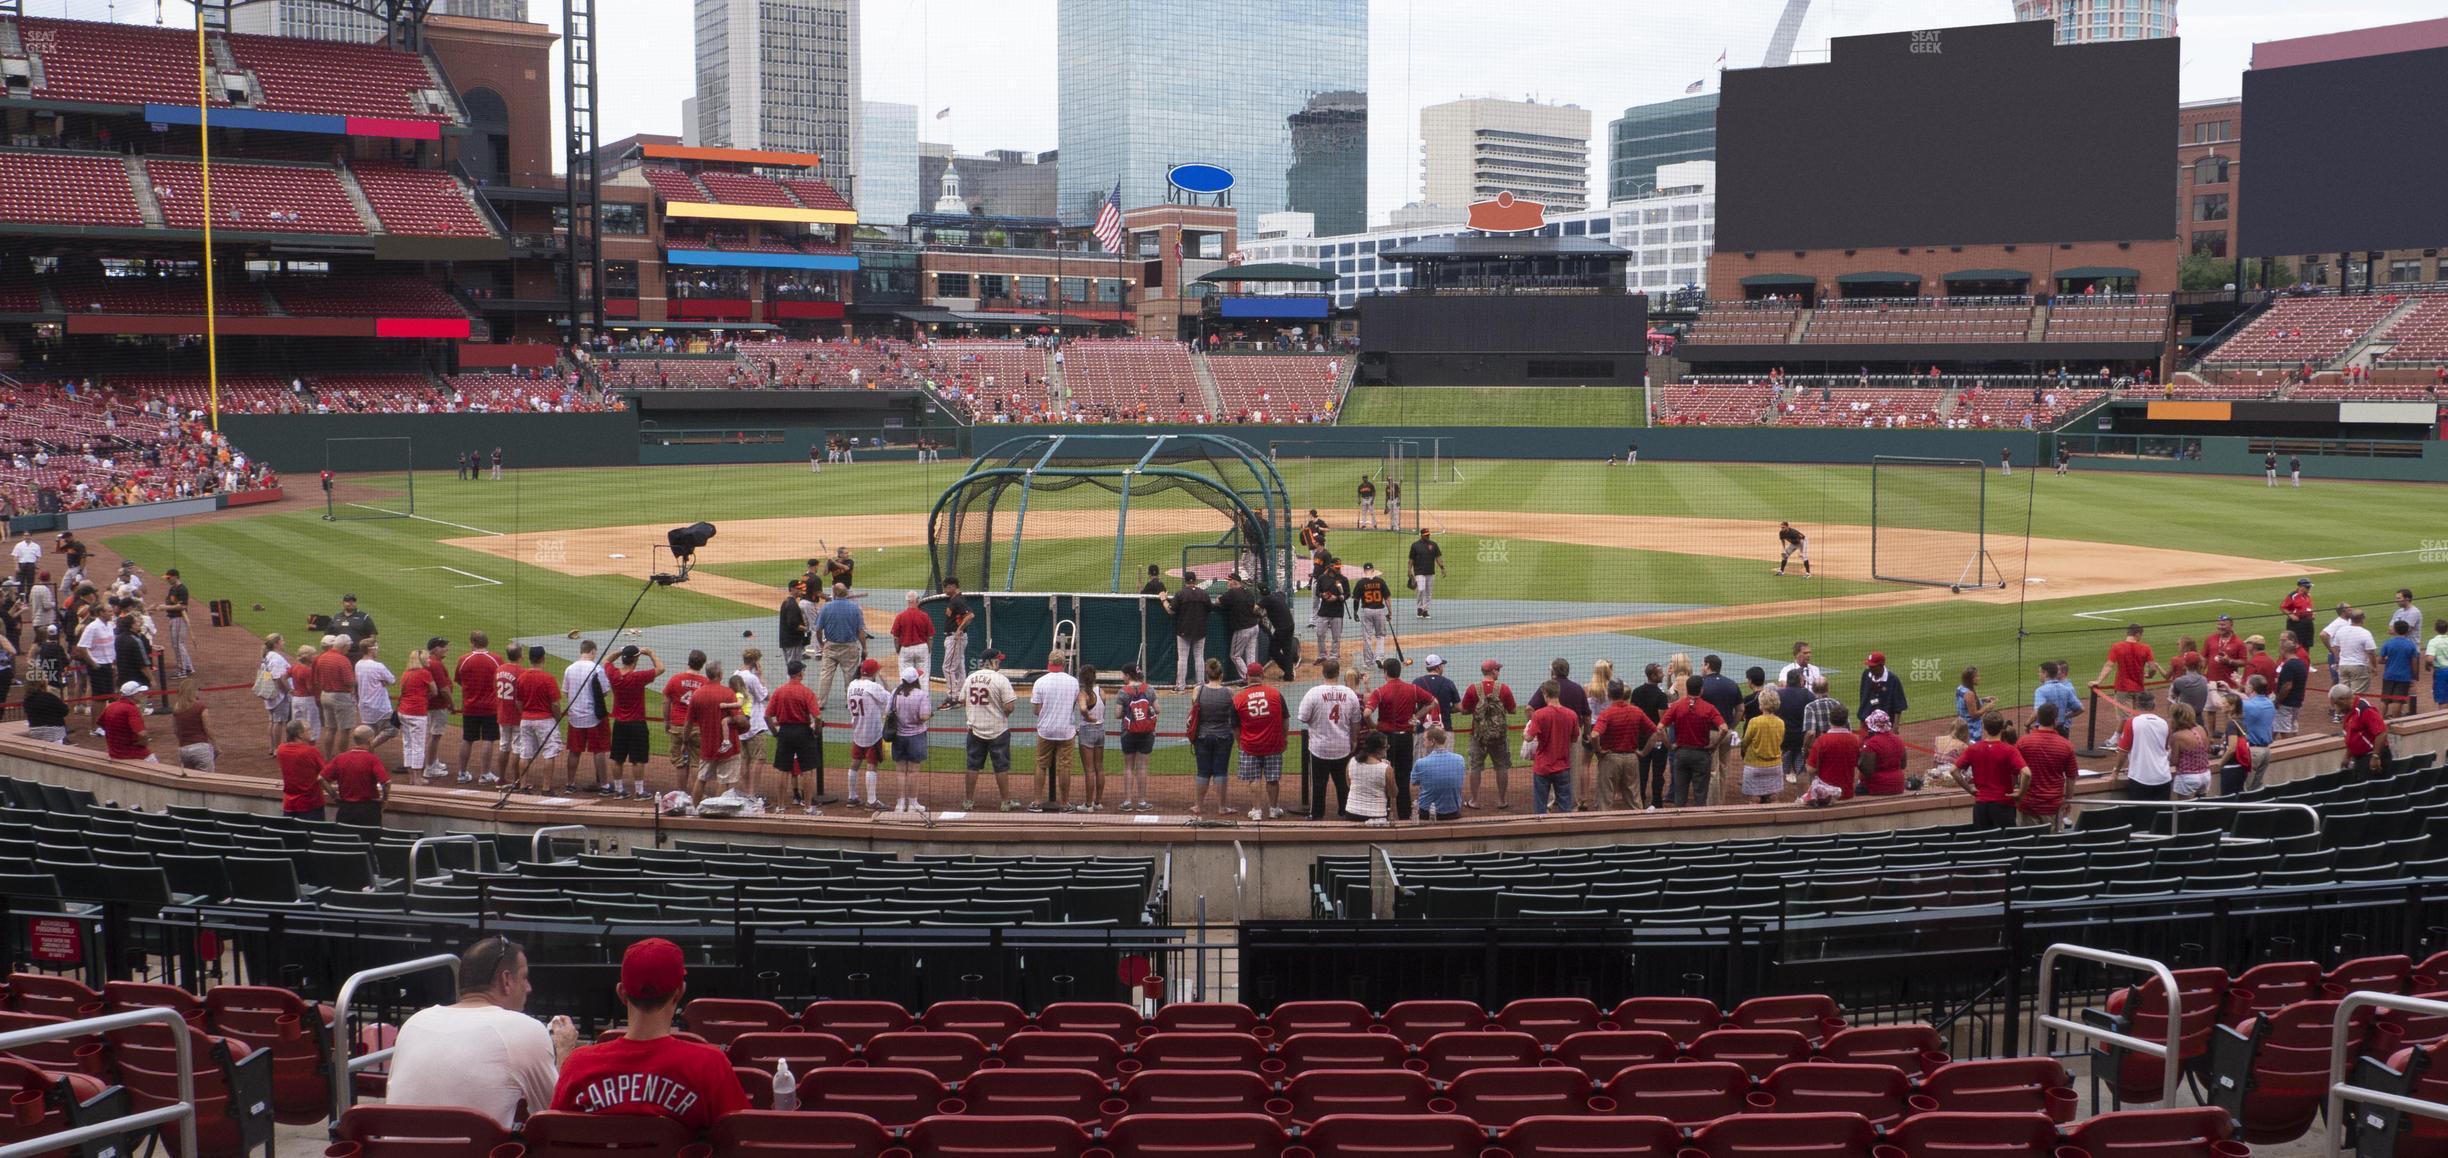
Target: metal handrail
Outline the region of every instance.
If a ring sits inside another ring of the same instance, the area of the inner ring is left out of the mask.
[[[2355,1010],[2366,1006],[2438,1016],[2448,1015],[2448,1002],[2368,991],[2355,991],[2339,1001],[2331,1034],[2330,1061],[2326,1111],[2328,1153],[2339,1153],[2345,1144],[2344,1101],[2352,1100],[2434,1119],[2448,1119],[2448,1105],[2352,1085],[2348,1068],[2352,1063],[2348,1030]]]
[[[591,830],[586,826],[577,824],[567,824],[541,827],[533,835],[533,842],[531,848],[531,863],[544,863],[546,841],[556,834],[567,833],[575,833],[583,835]]]
[[[90,1140],[136,1133],[176,1121],[179,1125],[178,1158],[195,1158],[197,1152],[195,1080],[190,1027],[177,1011],[164,1007],[152,1007],[107,1014],[93,1018],[0,1033],[0,1053],[9,1053],[26,1046],[103,1033],[157,1022],[170,1026],[177,1053],[177,1104],[129,1114],[110,1121],[72,1128],[0,1147],[0,1158],[21,1158],[73,1148]]]
[[[1372,911],[1371,916],[1376,919],[1390,919],[1393,915],[1404,887],[1389,850],[1383,845],[1370,846],[1387,876],[1388,888],[1383,902],[1379,904],[1375,888],[1371,890]]]
[[[474,858],[476,867],[481,868],[481,844],[476,834],[466,833],[421,837],[412,842],[409,855],[407,891],[414,894],[417,883],[428,878],[420,878],[417,873],[422,853],[430,846],[442,843],[466,842],[479,849]],[[448,871],[440,871],[432,880],[439,881],[448,880]],[[442,870],[443,866],[437,857],[436,870]]]
[[[2211,809],[2256,811],[2299,810],[2310,816],[2313,835],[2322,832],[2322,819],[2318,810],[2311,805],[2295,802],[2191,800],[2147,801],[2093,797],[2069,802],[2069,812],[2088,807],[2155,807],[2175,809]],[[2181,822],[2179,818],[2170,835],[2181,835]],[[2181,811],[2174,814],[2181,819]]]
[[[2045,950],[2040,960],[2036,1012],[2036,1024],[2080,1037],[2093,1038],[2161,1059],[2163,1072],[2160,1103],[2173,1106],[2182,1073],[2173,1048],[2181,1039],[2180,995],[2171,969],[2155,960],[2059,942]],[[2051,1012],[2054,986],[2053,965],[2062,956],[2151,973],[2163,986],[2166,997],[2166,1024],[2169,1028],[2169,1042],[2153,1042],[2056,1016]]]
[[[1235,890],[1236,902],[1235,917],[1236,925],[1244,918],[1246,911],[1246,887],[1248,876],[1248,868],[1246,852],[1241,841],[1235,839],[1233,846],[1236,860],[1235,875]]]
[[[436,968],[446,968],[452,977],[455,994],[461,959],[453,954],[438,954],[401,963],[359,971],[346,979],[336,998],[331,1032],[330,1055],[334,1062],[331,1084],[331,1120],[333,1130],[354,1099],[354,1077],[356,1073],[388,1061],[395,1051],[395,1047],[385,1047],[358,1057],[351,1057],[350,1014],[353,1000],[360,986],[369,982],[408,975]],[[0,1158],[14,1158],[1,1152]]]

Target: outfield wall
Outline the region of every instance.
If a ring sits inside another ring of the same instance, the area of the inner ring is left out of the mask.
[[[224,414],[221,427],[236,448],[288,475],[312,474],[324,468],[326,439],[410,437],[416,470],[454,472],[461,451],[503,449],[506,468],[626,466],[639,463],[638,415],[633,411],[574,414]]]

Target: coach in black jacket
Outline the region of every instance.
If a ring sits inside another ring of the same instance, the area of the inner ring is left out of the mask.
[[[791,590],[779,606],[778,642],[786,661],[802,659],[811,639],[811,631],[802,602],[803,581],[793,580]]]
[[[1267,661],[1275,663],[1282,671],[1282,678],[1289,680],[1296,678],[1295,670],[1299,661],[1299,635],[1287,597],[1280,589],[1270,587],[1264,589],[1259,599],[1259,608],[1264,615],[1268,637]]]
[[[1872,711],[1886,711],[1892,720],[1901,721],[1908,703],[1901,677],[1887,667],[1883,653],[1873,652],[1868,655],[1865,668],[1860,677],[1857,719],[1867,719]]]

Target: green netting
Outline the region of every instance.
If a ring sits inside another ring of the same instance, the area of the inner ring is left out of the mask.
[[[1963,589],[2000,584],[2005,577],[1988,554],[1984,524],[1986,465],[1978,460],[1883,457],[1874,458],[1872,474],[1872,565],[1874,577],[1883,580]]]

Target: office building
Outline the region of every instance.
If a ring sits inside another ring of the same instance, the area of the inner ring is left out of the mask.
[[[991,150],[980,156],[956,155],[949,144],[922,141],[917,148],[915,176],[922,201],[940,198],[947,168],[957,174],[959,195],[968,212],[1000,217],[1056,217],[1059,165],[1059,150],[1033,154],[1016,150]],[[947,211],[939,204],[931,211],[939,213]]]
[[[1627,108],[1621,117],[1609,123],[1607,185],[1609,200],[1618,201],[1648,195],[1657,189],[1657,169],[1664,164],[1715,160],[1718,92],[1707,93]]]
[[[853,199],[862,222],[886,228],[904,226],[909,216],[919,211],[921,192],[918,147],[918,109],[914,105],[891,102],[862,101]]]
[[[1320,94],[1347,93],[1364,108],[1367,70],[1367,0],[1244,0],[1224,14],[1209,0],[1057,0],[1059,211],[1066,220],[1087,220],[1119,181],[1124,210],[1165,202],[1169,167],[1185,163],[1217,164],[1236,175],[1230,197],[1245,235],[1255,235],[1257,215],[1288,209],[1328,212],[1325,207],[1292,203],[1295,119]],[[1346,175],[1309,185],[1305,196],[1338,204],[1366,205],[1365,166],[1353,166]]]
[[[819,175],[844,192],[856,196],[851,178],[857,165],[857,132],[860,115],[858,0],[695,0],[697,140],[706,147],[817,153],[823,157]]]
[[[2179,229],[2188,253],[2224,259],[2232,256],[2239,206],[2241,127],[2243,104],[2239,97],[2186,103],[2179,107]]]
[[[383,20],[372,13],[325,0],[247,0],[230,8],[230,27],[233,32],[335,41],[372,42],[383,38],[385,27]],[[524,22],[528,21],[528,0],[433,0],[429,14]],[[92,4],[70,4],[67,10],[75,18],[108,19],[104,13],[91,13]],[[122,3],[121,9],[134,6]]]
[[[1423,198],[1429,205],[1466,206],[1506,191],[1563,212],[1588,207],[1590,112],[1577,106],[1478,98],[1432,105],[1420,110]]]
[[[1365,92],[1341,90],[1312,95],[1301,110],[1289,118],[1293,162],[1286,178],[1288,210],[1312,214],[1319,229],[1334,233],[1359,232],[1367,227],[1366,189],[1368,108]]]
[[[2047,20],[2056,23],[2056,44],[2070,44],[2169,38],[2178,35],[2177,0],[2014,0],[2013,7],[2017,20]]]

